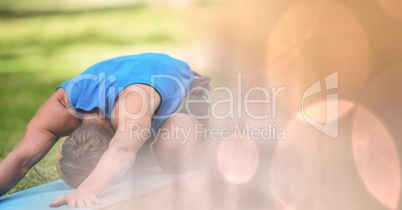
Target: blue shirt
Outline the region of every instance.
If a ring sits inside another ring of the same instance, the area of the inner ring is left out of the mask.
[[[152,129],[159,128],[162,124],[179,106],[182,99],[189,90],[190,83],[194,76],[189,66],[184,62],[171,57],[169,55],[156,53],[147,53],[142,54],[123,56],[105,60],[95,64],[84,71],[79,75],[70,80],[64,82],[57,88],[63,88],[66,92],[70,103],[74,110],[79,111],[90,111],[96,108],[102,110],[106,118],[110,121],[112,111],[116,100],[120,92],[130,85],[137,84],[144,84],[149,85],[155,89],[161,97],[161,102],[154,115],[151,126]]]

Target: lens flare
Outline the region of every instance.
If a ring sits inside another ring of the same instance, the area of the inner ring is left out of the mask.
[[[376,116],[366,109],[362,107],[358,107],[356,113],[353,125],[353,134],[352,138],[353,146],[353,151],[356,165],[362,180],[367,189],[376,199],[389,208],[396,209],[400,195],[401,189],[401,178],[400,165],[396,149],[392,137],[386,128]]]
[[[361,24],[352,13],[338,4],[326,1],[310,1],[299,3],[291,8],[281,17],[268,40],[267,51],[267,61],[266,65],[267,73],[267,79],[271,86],[287,86],[286,93],[279,99],[280,105],[293,113],[299,111],[301,106],[300,99],[304,91],[318,80],[327,76],[334,72],[339,72],[339,81],[343,82],[339,86],[338,91],[343,97],[352,98],[358,95],[365,84],[367,77],[370,61],[370,51],[366,34]]]
[[[272,193],[278,202],[287,209],[298,209],[303,206],[306,209],[314,209],[314,201],[312,197],[318,198],[314,195],[318,192],[317,187],[317,180],[320,174],[319,170],[323,160],[322,149],[328,138],[323,134],[316,132],[311,132],[311,127],[309,124],[296,119],[294,119],[285,127],[289,138],[285,141],[278,142],[274,155],[271,168],[272,175],[271,179]],[[324,142],[322,138],[326,138]]]
[[[236,139],[233,134],[229,140],[223,140],[220,144],[218,148],[217,155],[217,164],[219,171],[224,178],[228,181],[234,183],[244,183],[250,180],[256,172],[259,164],[259,152],[255,141],[247,139]]]
[[[398,21],[402,21],[402,2],[399,0],[376,0],[377,4],[381,7],[384,12],[392,18],[398,20]]]

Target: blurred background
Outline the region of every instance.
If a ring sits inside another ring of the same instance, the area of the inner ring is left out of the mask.
[[[201,209],[358,209],[401,209],[402,111],[402,2],[398,0],[372,0],[364,1],[336,0],[141,0],[92,1],[64,0],[59,1],[39,0],[34,2],[27,0],[12,1],[0,0],[0,159],[4,158],[20,139],[27,123],[42,103],[53,93],[56,86],[100,60],[124,54],[147,52],[164,52],[188,62],[194,70],[212,77],[213,102],[232,97],[228,93],[214,88],[227,87],[234,91],[234,101],[243,101],[246,91],[256,86],[268,89],[286,87],[275,103],[250,105],[249,109],[255,115],[269,114],[269,118],[261,120],[248,116],[241,103],[215,105],[214,110],[220,117],[234,109],[234,115],[222,119],[211,118],[211,126],[217,128],[232,128],[236,125],[264,128],[271,124],[286,131],[285,141],[274,138],[259,141],[250,137],[242,140],[214,141],[217,174],[211,176],[220,183],[210,184],[210,188],[199,191],[197,205]],[[58,179],[53,165],[55,148],[9,193]],[[333,139],[313,127],[301,116],[302,105],[307,116],[321,124],[334,123],[338,125],[337,137]],[[319,81],[323,91],[313,95],[302,103],[303,92]],[[338,72],[337,88],[325,91],[326,77]],[[263,91],[256,91],[248,96],[252,99],[267,99]],[[328,94],[337,94],[338,101],[325,101]],[[337,119],[328,119],[329,112],[336,112]],[[272,111],[276,103],[275,116]],[[334,103],[338,106],[327,106]]]

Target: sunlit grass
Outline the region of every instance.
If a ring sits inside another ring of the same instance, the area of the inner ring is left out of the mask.
[[[180,16],[173,11],[158,9],[151,9],[140,5],[122,9],[98,10],[86,12],[70,12],[62,14],[40,15],[25,18],[11,17],[4,17],[0,19],[0,28],[7,33],[0,33],[0,72],[41,71],[45,68],[50,71],[70,71],[75,68],[80,69],[102,59],[112,56],[117,56],[119,52],[130,50],[135,53],[137,47],[146,45],[150,49],[173,45],[180,46],[189,42],[189,33]],[[82,60],[80,55],[84,54],[86,58]]]

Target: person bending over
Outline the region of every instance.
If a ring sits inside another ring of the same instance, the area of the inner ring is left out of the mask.
[[[4,194],[23,178],[30,168],[40,161],[60,137],[69,136],[61,146],[57,169],[60,175],[71,187],[76,188],[72,193],[60,197],[49,205],[55,207],[66,204],[70,207],[87,207],[101,203],[98,197],[104,190],[128,171],[139,157],[140,151],[150,147],[160,166],[168,172],[177,173],[185,171],[202,157],[203,148],[202,143],[204,127],[207,126],[209,95],[209,77],[201,77],[195,80],[195,75],[186,63],[164,54],[154,53],[146,53],[117,57],[100,62],[90,67],[76,77],[61,84],[54,93],[40,108],[28,124],[21,140],[0,164],[0,195]],[[185,132],[175,132],[178,128]]]

